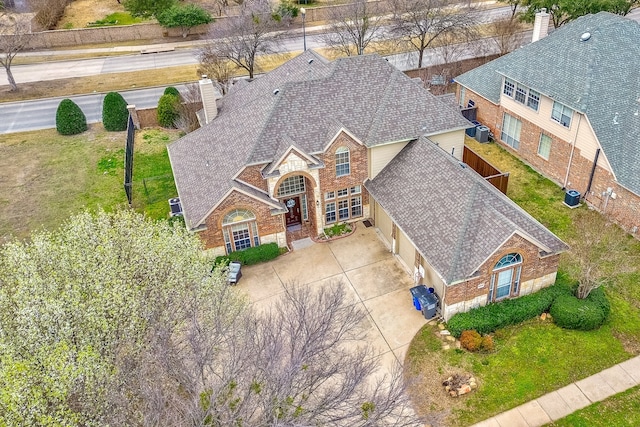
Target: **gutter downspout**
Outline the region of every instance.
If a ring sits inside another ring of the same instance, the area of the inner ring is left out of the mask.
[[[574,136],[569,160],[565,177],[563,184],[563,190],[566,189],[568,182],[571,167],[575,149],[577,137],[579,129],[582,119],[582,114],[579,113],[579,119]]]
[[[583,196],[584,199],[586,199],[587,194],[590,192],[595,173],[598,159],[600,154],[601,149],[599,147],[596,151],[595,157],[593,163],[591,171],[587,188]]]

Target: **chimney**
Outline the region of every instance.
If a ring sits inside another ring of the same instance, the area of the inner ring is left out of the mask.
[[[545,37],[548,33],[548,31],[550,16],[546,8],[542,8],[539,12],[535,14],[535,18],[533,31],[532,38],[532,43],[537,41],[540,39]]]
[[[204,117],[204,124],[208,124],[217,116],[217,112],[216,95],[212,81],[204,74],[199,82],[199,88],[202,100]]]

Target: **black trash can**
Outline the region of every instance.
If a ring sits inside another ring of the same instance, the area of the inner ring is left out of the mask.
[[[423,302],[426,302],[426,295],[428,294],[428,290],[426,286],[422,285],[419,285],[414,287],[410,288],[410,293],[411,291],[414,306],[416,310],[421,311],[422,309]]]
[[[580,194],[578,191],[574,190],[568,190],[565,195],[564,203],[568,206],[571,207],[575,207],[579,205],[580,201]]]
[[[468,128],[466,129],[465,133],[470,137],[475,137],[477,127],[481,125],[480,122],[473,120],[475,121],[471,121],[474,125],[474,127]]]

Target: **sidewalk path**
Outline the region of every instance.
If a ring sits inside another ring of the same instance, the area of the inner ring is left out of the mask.
[[[476,424],[471,427],[538,427],[562,418],[576,411],[640,384],[640,355],[591,376],[500,414]]]

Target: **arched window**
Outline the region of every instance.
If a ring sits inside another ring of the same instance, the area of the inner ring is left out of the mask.
[[[499,300],[511,296],[517,295],[519,291],[520,278],[522,261],[522,256],[517,253],[511,253],[502,257],[496,264],[493,271],[489,293],[489,302]]]
[[[348,147],[339,147],[336,151],[335,157],[336,169],[336,176],[338,177],[348,175],[350,174],[350,153]]]
[[[236,209],[231,211],[224,216],[222,224],[226,250],[227,253],[245,249],[254,246],[259,246],[259,238],[256,219],[255,215],[251,211],[244,209]]]

